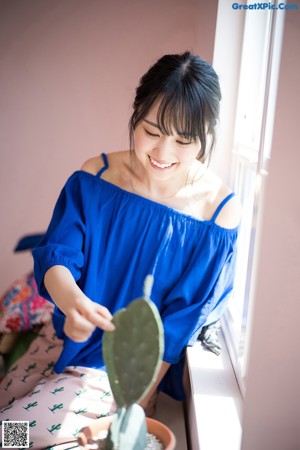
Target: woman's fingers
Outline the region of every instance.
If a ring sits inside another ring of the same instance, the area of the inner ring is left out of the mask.
[[[99,327],[105,331],[114,331],[115,327],[112,322],[112,316],[107,308],[94,302],[89,299],[89,302],[81,305],[80,309],[80,313],[90,322],[95,326]]]
[[[84,342],[90,337],[96,327],[76,310],[72,310],[65,320],[64,329],[65,334],[72,339],[77,342]]]
[[[96,326],[106,331],[112,331],[116,328],[112,322],[112,316],[108,309],[102,305],[94,304],[94,308],[87,318]]]
[[[81,304],[79,309],[72,309],[67,316],[65,321],[64,330],[67,336],[77,342],[83,342],[89,338],[95,329],[97,327],[98,327],[105,331],[113,331],[115,327],[111,320],[112,320],[112,316],[108,309],[91,301]]]

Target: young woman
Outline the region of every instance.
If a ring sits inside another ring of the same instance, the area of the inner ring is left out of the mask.
[[[165,340],[164,360],[156,384],[142,404],[145,408],[158,385],[175,398],[182,398],[182,371],[185,347],[194,342],[202,326],[220,316],[232,287],[233,266],[240,215],[240,203],[230,190],[208,167],[215,139],[215,130],[221,97],[218,78],[212,66],[195,55],[188,52],[180,55],[167,55],[158,60],[141,79],[136,93],[130,125],[130,150],[100,155],[90,159],[68,179],[59,197],[46,235],[33,252],[36,278],[41,295],[56,304],[52,323],[44,327],[42,335],[34,341],[28,352],[13,368],[2,383],[4,391],[2,419],[28,420],[36,424],[29,430],[34,449],[74,439],[80,428],[110,411],[113,404],[101,353],[102,330],[113,330],[112,314],[142,294],[144,278],[151,273],[155,278],[151,297],[158,307],[164,324]]]

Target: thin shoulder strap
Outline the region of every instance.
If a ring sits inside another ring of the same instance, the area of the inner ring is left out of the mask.
[[[211,222],[215,222],[215,221],[221,210],[224,206],[224,205],[236,194],[232,192],[226,197],[225,198],[219,205],[216,210],[211,219]]]
[[[104,168],[103,166],[99,171],[96,176],[99,177],[101,177],[102,173],[106,170],[107,170],[109,166],[108,163],[107,155],[104,153],[101,154],[101,155],[103,159],[104,164]]]

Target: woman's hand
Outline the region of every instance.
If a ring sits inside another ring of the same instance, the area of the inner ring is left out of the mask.
[[[58,307],[66,316],[64,327],[65,334],[76,342],[85,342],[91,335],[97,326],[106,331],[112,331],[116,328],[111,321],[113,317],[107,308],[92,301],[83,293],[76,283],[69,269],[64,266],[57,265],[50,268],[46,273],[44,279],[45,286],[54,302]]]
[[[64,331],[67,336],[77,342],[85,342],[91,335],[97,326],[98,327],[106,331],[112,331],[116,328],[111,321],[113,317],[107,308],[92,301],[85,296],[76,300],[76,307],[72,306],[66,313],[66,317],[64,327]]]

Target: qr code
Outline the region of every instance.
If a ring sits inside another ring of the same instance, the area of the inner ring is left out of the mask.
[[[29,448],[29,421],[2,421],[2,448]]]

